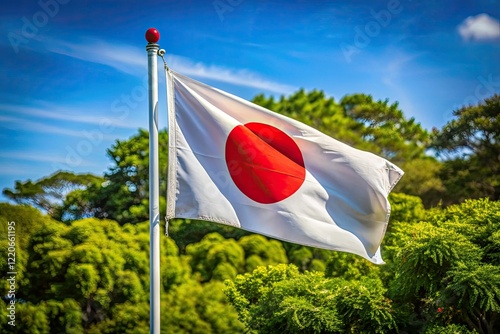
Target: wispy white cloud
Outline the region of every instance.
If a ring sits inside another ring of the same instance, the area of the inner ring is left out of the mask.
[[[500,22],[496,19],[487,14],[483,13],[482,14],[467,17],[457,28],[459,33],[463,39],[467,41],[471,40],[484,41],[489,41],[500,40]]]
[[[66,158],[62,156],[52,155],[48,155],[45,151],[42,155],[40,152],[29,152],[25,151],[9,152],[0,152],[0,158],[6,159],[10,161],[15,160],[27,161],[34,162],[42,162],[59,163],[63,164],[67,162]]]
[[[128,74],[135,74],[144,73],[147,66],[147,58],[141,49],[120,44],[113,44],[94,38],[82,38],[80,42],[73,42],[45,37],[38,39],[43,44],[47,51],[68,56],[74,58],[94,63],[106,65]]]
[[[422,56],[422,53],[413,54],[405,52],[401,50],[395,49],[391,49],[389,55],[385,55],[380,63],[386,63],[382,67],[381,64],[376,66],[382,71],[378,71],[382,74],[381,81],[385,84],[393,88],[401,85],[400,81],[402,74],[415,71],[415,65],[413,64],[414,60],[415,60]]]
[[[78,42],[72,42],[49,38],[41,38],[40,41],[49,52],[60,54],[90,62],[106,65],[128,74],[137,75],[144,75],[147,64],[147,58],[144,50],[129,45],[119,44],[114,44],[93,38],[85,38]],[[260,75],[247,69],[233,69],[218,65],[208,65],[202,62],[197,62],[186,57],[170,54],[167,57],[167,63],[174,70],[189,76],[194,76],[200,78],[209,79],[241,86],[256,88],[283,94],[292,93],[296,87],[266,79]]]
[[[15,163],[9,162],[9,164],[0,164],[0,175],[3,176],[16,176],[16,178],[22,173],[23,177],[30,176],[39,176],[38,171],[34,171],[32,165]],[[9,183],[9,187],[11,186]]]
[[[427,52],[409,52],[404,49],[396,47],[391,47],[377,55],[373,56],[362,65],[362,69],[371,80],[381,83],[373,90],[374,97],[383,99],[388,97],[391,102],[398,102],[400,110],[401,108],[407,117],[414,117],[418,120],[422,120],[421,101],[415,97],[415,86],[429,78],[439,77],[439,73],[442,69],[422,64],[421,58],[426,58]]]
[[[241,86],[252,87],[284,94],[292,93],[297,88],[290,85],[283,84],[268,80],[253,72],[245,69],[231,69],[216,65],[207,65],[201,62],[195,62],[186,57],[171,55],[167,57],[167,62],[170,67],[178,72],[185,74],[189,76],[194,76],[200,78],[209,79],[233,84]]]
[[[16,115],[21,114],[35,118],[68,121],[76,123],[82,123],[98,125],[106,124],[121,128],[136,129],[138,125],[119,121],[115,119],[99,116],[85,115],[85,111],[76,110],[72,108],[48,103],[44,102],[40,102],[40,106],[35,107],[22,105],[6,104],[0,104],[0,111],[4,114],[12,114]]]
[[[10,128],[15,130],[19,130],[25,133],[26,132],[46,133],[56,135],[60,135],[72,137],[82,138],[86,138],[88,135],[85,130],[78,131],[70,129],[66,127],[59,127],[42,123],[14,117],[8,116],[0,116],[0,121],[3,128]],[[107,140],[114,140],[116,136],[105,135],[107,134],[102,134],[102,139]]]
[[[8,162],[8,164],[0,164],[0,176],[14,176],[18,177],[22,172],[23,178],[30,178],[32,177],[38,179],[40,176],[40,168],[33,168],[33,164],[37,164],[37,166],[49,166],[48,163],[52,166],[49,170],[53,172],[58,169],[69,170],[75,165],[68,162],[68,158],[60,155],[43,153],[31,151],[22,151],[14,152],[10,151],[4,152],[0,151],[0,159]],[[78,167],[83,168],[96,167],[94,160],[90,159],[81,159],[78,163]]]

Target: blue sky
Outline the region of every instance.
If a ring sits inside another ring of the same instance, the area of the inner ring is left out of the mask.
[[[278,96],[291,93],[300,88],[321,90],[338,100],[344,95],[360,92],[397,102],[408,117],[413,117],[426,128],[440,127],[450,120],[452,111],[460,106],[478,102],[500,90],[500,2],[495,0],[453,1],[410,0],[370,1],[271,1],[225,0],[183,1],[53,0],[27,1],[2,1],[0,8],[0,141],[0,189],[13,187],[15,180],[39,179],[60,169],[101,174],[111,165],[105,151],[118,139],[126,139],[149,125],[146,90],[147,68],[144,33],[150,27],[156,27],[161,33],[160,46],[166,50],[169,66],[179,72],[247,99],[259,93]],[[160,126],[165,129],[167,120],[163,76],[160,76]]]

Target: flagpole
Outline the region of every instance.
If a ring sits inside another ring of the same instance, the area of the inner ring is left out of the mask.
[[[153,28],[149,28],[146,33],[146,39],[148,42],[146,48],[148,56],[148,84],[149,106],[149,206],[150,228],[150,334],[160,334],[160,271],[159,206],[159,173],[158,150],[158,82],[157,59],[159,48],[158,41],[160,37],[159,32]]]

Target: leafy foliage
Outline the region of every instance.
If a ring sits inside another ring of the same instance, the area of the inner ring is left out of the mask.
[[[344,110],[345,115],[355,120],[363,125],[361,132],[364,140],[373,144],[374,151],[395,162],[402,162],[419,157],[423,156],[426,145],[429,139],[428,133],[412,118],[408,120],[404,117],[403,113],[398,107],[398,102],[390,104],[388,99],[375,101],[370,95],[360,94],[346,95],[341,99],[340,103]]]
[[[103,178],[90,174],[76,174],[64,171],[59,171],[47,177],[45,177],[35,182],[28,180],[24,182],[16,181],[14,189],[4,189],[2,194],[20,204],[28,204],[41,209],[57,219],[64,219],[66,212],[63,206],[69,206],[68,210],[72,206],[64,203],[64,201],[67,195],[73,193],[80,193],[81,191],[90,187],[97,186],[105,180]],[[92,214],[92,208],[86,207],[84,203],[77,203],[81,206],[85,207],[86,210],[79,209],[80,213],[76,218],[81,218]]]
[[[287,262],[287,258],[280,241],[268,240],[264,237],[259,235],[251,235],[243,237],[237,241],[233,239],[226,239],[217,233],[208,233],[200,242],[186,246],[186,253],[190,258],[190,262],[191,266],[196,273],[200,274],[200,281],[205,282],[213,279],[223,281],[226,279],[233,279],[237,274],[245,272],[260,265],[277,264]]]
[[[396,276],[392,284],[392,295],[395,300],[410,303],[423,322],[440,321],[433,310],[439,309],[449,320],[459,324],[464,324],[480,333],[494,333],[500,331],[500,324],[498,320],[500,313],[500,265],[495,260],[495,245],[487,241],[495,237],[500,229],[500,202],[492,202],[484,199],[475,201],[469,200],[462,204],[449,207],[442,211],[438,210],[429,210],[424,222],[402,225],[394,232],[394,237],[400,240],[399,251],[396,257]]]
[[[445,203],[456,203],[468,198],[488,197],[494,200],[500,200],[500,95],[496,94],[475,105],[471,105],[460,108],[453,113],[456,118],[447,123],[441,130],[434,129],[432,147],[440,154],[447,158],[440,174],[447,191],[445,198]]]
[[[128,140],[122,141],[118,140],[107,152],[114,165],[104,174],[105,182],[99,186],[89,189],[86,200],[96,210],[95,217],[113,219],[121,224],[142,222],[148,219],[149,195],[149,133],[141,129],[137,135]],[[164,131],[159,131],[159,171],[166,171],[168,146],[168,134]],[[162,177],[160,184],[160,193],[166,193],[166,183]],[[165,199],[160,196],[160,207],[165,209]]]
[[[204,334],[208,333],[221,334],[243,333],[243,324],[238,321],[236,313],[231,305],[227,303],[226,299],[223,293],[223,284],[218,281],[215,281],[202,285],[195,282],[187,282],[174,288],[166,297],[162,302],[162,310],[169,310],[162,315],[162,332],[175,334],[188,333],[194,333]]]
[[[454,324],[449,324],[451,325],[442,326],[438,325],[434,325],[428,328],[425,332],[425,334],[472,334],[477,333],[476,331],[472,331],[468,330],[466,326]]]
[[[149,177],[149,132],[140,129],[138,134],[128,140],[118,141],[106,152],[114,164],[102,177],[86,174],[77,174],[61,171],[35,182],[30,180],[23,182],[17,181],[14,190],[4,189],[3,194],[19,203],[26,203],[44,210],[55,219],[69,221],[92,217],[115,220],[121,224],[142,222],[148,219],[149,195],[148,191]],[[166,172],[168,135],[166,131],[159,131],[159,169]],[[165,179],[160,184],[160,193],[165,193],[166,189]],[[165,208],[165,198],[160,198],[160,207]]]
[[[382,333],[397,328],[390,301],[383,296],[384,291],[381,285],[380,281],[368,279],[349,282],[339,278],[333,279],[325,278],[321,272],[308,272],[301,274],[294,265],[279,265],[277,266],[259,267],[250,274],[240,275],[233,281],[226,281],[226,293],[230,301],[235,307],[241,320],[249,329],[264,333]]]
[[[381,277],[379,272],[380,268],[372,263],[365,260],[353,254],[341,252],[332,252],[330,258],[327,263],[326,269],[324,271],[326,277],[338,277],[347,280],[359,280],[364,277],[375,278]]]
[[[455,112],[456,118],[432,135],[432,145],[439,159],[428,155],[430,136],[414,119],[406,119],[398,105],[363,94],[348,95],[337,101],[316,90],[309,92],[301,91],[278,99],[256,96],[255,102],[312,126],[337,139],[391,159],[407,172],[389,199],[392,207],[391,218],[381,250],[387,265],[376,266],[355,255],[313,248],[270,239],[225,225],[179,219],[170,222],[170,238],[161,238],[161,276],[162,330],[166,333],[495,333],[500,331],[500,205],[498,199],[498,94],[475,106],[463,107]],[[8,277],[2,276],[0,317],[8,319],[7,303],[16,303],[16,328],[1,322],[0,332],[39,333],[145,333],[149,326],[149,258],[148,189],[148,132],[141,130],[131,139],[116,142],[107,152],[113,163],[103,177],[61,171],[37,181],[16,182],[14,189],[4,189],[5,196],[21,205],[0,204],[0,221],[16,223],[16,295],[9,297]],[[167,132],[160,131],[160,170],[167,170]],[[0,269],[4,276],[8,271],[7,254],[10,240],[3,238],[0,242]],[[0,234],[9,236],[9,224],[1,223]],[[165,193],[165,179],[161,178],[161,193]],[[490,199],[465,200],[482,196]],[[166,206],[163,197],[160,206]]]

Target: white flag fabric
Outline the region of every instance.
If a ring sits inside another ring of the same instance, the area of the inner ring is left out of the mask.
[[[388,194],[403,175],[403,171],[389,161],[370,153],[352,148],[304,124],[251,103],[245,100],[172,71],[168,69],[169,127],[169,150],[167,204],[167,219],[176,218],[196,219],[225,224],[286,241],[309,246],[358,254],[376,264],[384,263],[380,255],[380,246],[386,230],[390,213],[390,205],[387,199]]]

